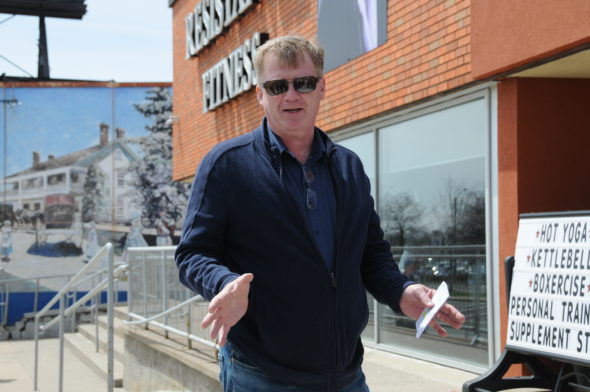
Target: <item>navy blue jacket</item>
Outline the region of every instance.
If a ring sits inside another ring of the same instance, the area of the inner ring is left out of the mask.
[[[399,270],[391,255],[389,242],[385,241],[370,193],[370,183],[364,172],[360,159],[351,151],[330,141],[326,134],[319,131],[327,146],[329,167],[337,202],[337,220],[334,270],[328,270],[315,243],[303,210],[286,190],[281,181],[281,165],[278,151],[271,150],[264,120],[262,126],[251,132],[219,144],[202,161],[193,184],[181,240],[176,252],[176,261],[181,282],[210,301],[225,285],[244,273],[253,273],[247,313],[230,331],[229,338],[245,356],[271,376],[284,382],[323,392],[338,389],[349,382],[362,362],[363,351],[360,336],[368,321],[366,289],[379,301],[399,312],[399,302],[403,289],[411,283]]]

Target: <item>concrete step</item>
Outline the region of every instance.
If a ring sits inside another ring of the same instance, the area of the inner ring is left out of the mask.
[[[124,361],[124,336],[116,324],[114,331],[114,351],[116,360],[122,362]],[[78,333],[87,339],[94,347],[96,350],[96,329],[94,324],[80,324],[78,327]],[[99,322],[99,333],[98,346],[100,351],[106,352],[107,350],[108,340],[106,322],[104,326]],[[125,327],[124,325],[119,327]]]
[[[99,352],[96,351],[96,327],[93,323],[89,324],[79,324],[77,333],[65,334],[65,345],[73,354],[98,376],[106,380],[108,375],[107,363],[108,359],[107,353],[108,325],[108,319],[106,314],[100,314],[98,318],[98,342]],[[114,386],[121,388],[123,383],[123,366],[125,350],[124,345],[124,329],[128,327],[122,322],[127,318],[127,306],[119,306],[114,308]]]
[[[96,351],[96,348],[94,343],[80,333],[69,333],[64,336],[65,347],[69,350],[82,362],[91,370],[102,379],[107,380],[108,374],[107,365],[108,359],[107,353],[103,350]],[[123,386],[123,363],[115,358],[114,363],[114,386],[119,388]]]

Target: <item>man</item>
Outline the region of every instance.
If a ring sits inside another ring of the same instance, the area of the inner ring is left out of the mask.
[[[192,189],[182,237],[176,253],[180,281],[212,302],[201,326],[212,326],[211,337],[217,337],[220,347],[221,380],[225,391],[327,391],[350,392],[368,391],[361,365],[363,352],[360,336],[368,320],[366,289],[378,300],[416,319],[424,308],[433,306],[430,299],[435,291],[410,281],[400,272],[390,253],[390,245],[384,239],[370,193],[370,185],[359,159],[354,153],[333,143],[314,123],[327,85],[322,77],[323,49],[301,37],[289,36],[268,41],[258,49],[254,62],[258,83],[256,95],[266,114],[261,126],[253,131],[218,145],[205,157],[198,170]],[[444,305],[439,314],[439,319],[458,329],[465,317],[450,305]],[[434,320],[431,324],[443,337],[447,332]]]

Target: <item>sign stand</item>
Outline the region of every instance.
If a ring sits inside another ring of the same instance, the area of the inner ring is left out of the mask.
[[[590,327],[586,321],[590,307],[590,211],[538,214],[521,214],[515,257],[505,259],[506,288],[509,313],[509,328],[506,347],[501,356],[491,369],[480,376],[463,384],[463,392],[478,392],[501,391],[518,388],[543,388],[558,392],[590,392],[590,359],[588,343]],[[513,364],[524,364],[532,375],[510,378],[502,378]],[[558,373],[543,364],[543,358],[562,364]]]
[[[500,391],[518,388],[551,388],[557,383],[557,376],[554,371],[547,368],[541,361],[534,357],[508,349],[503,351],[499,359],[490,370],[478,377],[463,384],[463,392],[496,391]],[[502,378],[513,364],[524,364],[531,372],[532,376],[525,376],[509,378]],[[510,299],[510,287],[512,279],[512,272],[514,265],[514,257],[511,256],[505,259],[505,268],[507,299],[508,303]]]

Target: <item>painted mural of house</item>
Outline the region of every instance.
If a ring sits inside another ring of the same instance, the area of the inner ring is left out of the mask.
[[[109,126],[103,122],[99,126],[100,137],[98,145],[57,157],[49,155],[46,161],[41,161],[39,152],[32,151],[32,167],[6,177],[3,181],[6,189],[5,196],[6,203],[12,205],[14,211],[20,212],[19,216],[25,220],[40,213],[44,213],[50,200],[60,200],[64,202],[65,198],[60,198],[56,195],[69,195],[76,211],[82,211],[84,194],[88,193],[85,184],[91,166],[95,174],[97,188],[92,194],[100,207],[92,218],[98,223],[115,222],[125,224],[131,222],[131,217],[136,216],[142,211],[133,204],[128,177],[134,175],[128,171],[130,164],[139,158],[129,145],[133,140],[125,139],[125,131],[120,128],[115,129],[116,138],[109,143]]]

